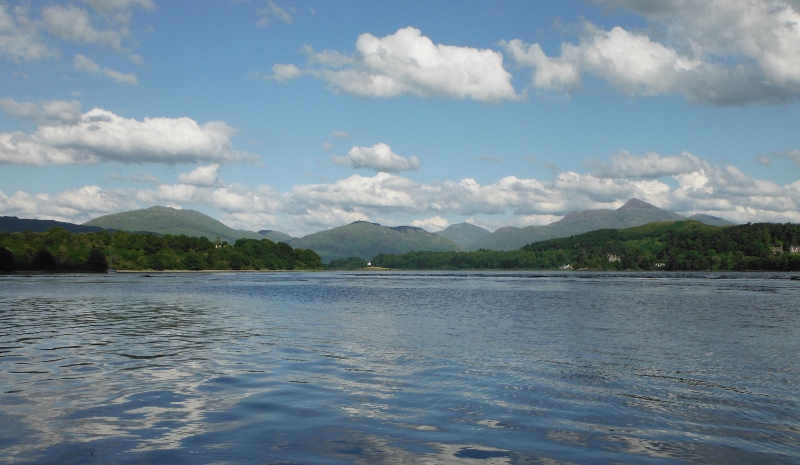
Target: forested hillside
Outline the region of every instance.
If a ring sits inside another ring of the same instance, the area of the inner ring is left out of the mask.
[[[231,243],[241,238],[256,239],[261,239],[263,236],[256,232],[232,229],[218,220],[197,211],[160,206],[154,206],[149,208],[124,212],[102,216],[85,223],[84,226],[93,226],[107,229],[137,232],[204,237],[213,240],[220,238]]]
[[[623,230],[606,229],[573,236],[534,243],[515,251],[497,251],[481,250],[473,252],[416,252],[399,255],[378,255],[371,262],[376,266],[398,269],[555,269],[568,266],[572,269],[603,270],[765,270],[800,271],[800,225],[763,223],[723,227],[706,225],[695,221],[676,221],[650,224]]]
[[[62,228],[52,228],[44,233],[24,232],[0,232],[0,271],[27,270],[66,271],[104,271],[109,267],[120,270],[308,270],[323,268],[320,258],[314,251],[303,249],[296,249],[285,243],[276,243],[268,239],[239,239],[232,245],[225,242],[213,242],[204,237],[192,237],[184,235],[164,235],[129,233],[122,231],[73,234]]]

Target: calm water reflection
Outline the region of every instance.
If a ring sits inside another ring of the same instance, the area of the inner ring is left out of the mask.
[[[800,312],[797,301],[800,284],[784,275],[729,274],[399,273],[246,273],[73,276],[0,277],[0,463],[536,463],[771,464],[800,462]]]

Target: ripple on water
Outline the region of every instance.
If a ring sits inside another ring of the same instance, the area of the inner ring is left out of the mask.
[[[0,452],[8,463],[98,462],[343,463],[794,463],[800,455],[798,407],[800,316],[792,303],[797,289],[771,275],[732,274],[466,273],[269,273],[259,274],[124,276],[93,277],[79,276],[3,277],[0,281]]]

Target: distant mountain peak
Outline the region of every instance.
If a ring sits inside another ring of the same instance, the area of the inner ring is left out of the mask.
[[[661,210],[661,209],[653,205],[635,198],[632,198],[621,207],[616,210],[619,211],[642,210]]]
[[[390,227],[390,229],[403,233],[418,231],[423,231],[428,232],[423,229],[418,227],[410,226],[396,226],[394,227]]]
[[[138,232],[149,232],[159,234],[170,234],[174,235],[183,234],[190,236],[202,236],[212,240],[219,238],[226,241],[233,242],[240,238],[260,239],[264,237],[254,232],[233,229],[216,219],[195,210],[156,205],[143,209],[129,211],[101,216],[85,223],[84,226],[94,226],[109,229]]]

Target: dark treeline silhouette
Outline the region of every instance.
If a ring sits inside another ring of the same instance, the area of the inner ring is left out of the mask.
[[[120,270],[312,270],[323,268],[320,258],[314,251],[303,249],[295,249],[283,242],[276,243],[268,239],[239,239],[233,245],[220,241],[211,241],[207,238],[182,235],[164,235],[106,231],[74,234],[60,227],[54,227],[44,232],[0,232],[0,271],[86,271],[105,272],[109,267]]]

